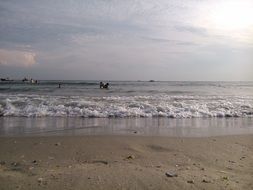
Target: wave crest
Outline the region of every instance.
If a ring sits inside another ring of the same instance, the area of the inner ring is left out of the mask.
[[[253,99],[250,97],[226,96],[168,96],[164,95],[154,96],[137,96],[127,97],[123,96],[99,97],[84,97],[76,96],[68,97],[62,96],[16,95],[12,95],[7,97],[0,97],[0,116],[32,117],[43,117],[47,116],[60,117],[95,117],[99,118],[104,117],[117,117],[121,118],[130,117],[158,117],[181,118],[210,117],[253,117]]]

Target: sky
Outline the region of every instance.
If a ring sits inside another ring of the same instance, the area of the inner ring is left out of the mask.
[[[21,0],[0,0],[0,78],[9,77],[15,79],[21,79],[25,76],[40,80],[141,80],[184,81],[253,81],[253,0],[247,0],[126,0]]]

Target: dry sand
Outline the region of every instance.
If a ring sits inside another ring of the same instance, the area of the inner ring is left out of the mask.
[[[0,157],[0,189],[22,189],[26,190],[31,189],[51,189],[55,190],[72,189],[171,189],[234,189],[253,190],[253,135],[243,135],[241,136],[234,136],[199,138],[146,137],[136,136],[101,136],[49,137],[4,137],[0,138],[0,148],[1,152]],[[166,172],[176,176],[170,177],[166,176]]]

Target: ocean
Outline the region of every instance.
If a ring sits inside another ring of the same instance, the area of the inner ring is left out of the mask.
[[[99,126],[109,126],[111,121],[114,123],[121,122],[120,126],[128,126],[122,128],[128,128],[136,124],[131,121],[136,121],[145,125],[159,120],[165,126],[169,126],[176,125],[175,121],[182,126],[191,126],[192,119],[202,119],[200,123],[206,119],[210,122],[202,125],[217,125],[216,122],[223,123],[219,118],[225,121],[230,118],[228,124],[231,120],[241,123],[240,126],[253,127],[253,82],[183,82],[171,81],[167,82],[131,81],[102,81],[110,84],[108,89],[99,89],[99,81],[48,81],[44,80],[36,84],[25,83],[21,81],[16,81],[0,82],[0,133],[5,133],[10,130],[10,126],[14,126],[15,130],[23,127],[25,132],[29,131],[27,122],[34,122],[33,125],[38,125],[40,129],[47,126],[51,125],[51,132],[56,124],[52,121],[60,121],[59,128],[71,128],[69,123],[66,123],[66,120],[70,121],[72,128]],[[50,120],[51,124],[45,122]],[[42,125],[40,121],[44,121]],[[61,88],[58,87],[61,83]]]
[[[21,82],[11,81],[10,82],[0,82],[0,115],[3,117],[43,117],[47,116],[56,117],[64,117],[107,118],[112,117],[116,118],[139,117],[155,117],[178,118],[215,117],[253,117],[253,82],[140,82],[108,81],[110,84],[109,89],[99,89],[99,81],[41,81],[37,84],[29,84]],[[61,84],[61,88],[58,88],[58,84]]]

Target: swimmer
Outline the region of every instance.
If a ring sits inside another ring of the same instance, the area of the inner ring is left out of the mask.
[[[109,83],[107,83],[102,87],[108,89],[109,85]]]
[[[100,89],[104,88],[104,83],[102,82],[100,82]]]

